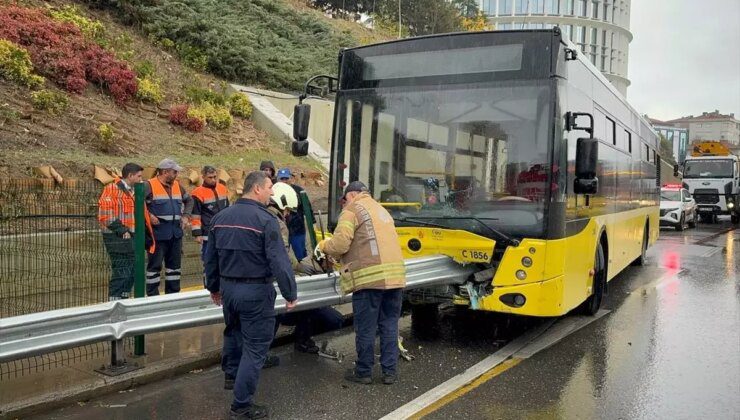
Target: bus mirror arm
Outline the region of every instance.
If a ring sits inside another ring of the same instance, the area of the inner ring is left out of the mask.
[[[304,92],[298,96],[299,102],[294,108],[293,123],[293,136],[294,140],[291,146],[292,155],[300,157],[307,156],[309,151],[308,134],[311,110],[311,106],[303,101],[310,97],[315,97],[323,98],[338,91],[338,78],[326,75],[319,75],[311,78],[304,84]],[[325,80],[325,84],[318,84],[319,80]]]
[[[589,113],[579,112],[567,112],[565,116],[565,129],[568,131],[577,130],[581,130],[586,131],[589,135],[589,137],[593,137],[594,125],[594,120],[593,116]],[[578,125],[577,121],[578,117],[587,117],[589,120],[589,126],[582,126]]]
[[[575,169],[574,192],[577,194],[593,194],[597,193],[598,189],[597,167],[598,161],[598,140],[591,137],[587,138],[578,138],[576,146],[576,156]]]

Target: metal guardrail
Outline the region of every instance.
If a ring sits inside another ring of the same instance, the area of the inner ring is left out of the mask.
[[[219,323],[223,321],[222,309],[211,302],[209,293],[205,290],[136,299],[115,301],[83,307],[64,309],[0,319],[0,363],[101,341],[115,341],[120,343],[123,338],[140,335]],[[407,289],[446,284],[463,283],[476,269],[472,266],[461,266],[445,256],[434,256],[407,260]],[[297,311],[339,304],[351,301],[351,295],[340,295],[337,273],[297,278],[298,298]],[[279,312],[285,312],[285,302],[278,292],[275,308]]]

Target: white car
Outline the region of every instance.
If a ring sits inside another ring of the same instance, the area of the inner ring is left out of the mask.
[[[661,188],[660,198],[661,196],[660,207],[660,226],[672,226],[678,231],[684,230],[686,226],[691,227],[695,227],[698,220],[697,204],[687,189],[684,188],[680,185],[666,185]]]

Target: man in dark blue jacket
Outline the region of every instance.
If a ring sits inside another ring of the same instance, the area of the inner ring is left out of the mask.
[[[214,303],[223,306],[225,324],[222,363],[226,378],[225,385],[233,384],[234,398],[231,408],[231,418],[250,419],[267,417],[267,408],[254,404],[253,399],[261,369],[265,361],[273,335],[276,313],[274,309],[276,296],[273,280],[277,281],[281,293],[286,302],[286,310],[295,308],[297,297],[297,288],[291,264],[285,249],[277,219],[265,209],[272,194],[272,182],[263,171],[251,172],[246,178],[243,196],[233,205],[216,214],[212,220],[205,260],[206,286]]]

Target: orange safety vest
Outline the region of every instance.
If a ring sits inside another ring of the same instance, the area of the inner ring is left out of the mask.
[[[120,178],[116,178],[113,182],[105,186],[98,201],[98,220],[101,227],[104,231],[109,231],[108,227],[113,221],[118,220],[127,228],[132,232],[135,232],[134,201],[133,192],[119,188]],[[145,206],[145,222],[150,235],[154,238],[153,231],[148,211]],[[154,252],[155,246],[153,242],[149,249],[150,254]]]
[[[227,188],[219,182],[214,188],[204,186],[200,186],[196,188],[191,192],[191,196],[196,200],[193,209],[191,223],[193,234],[195,236],[207,236],[209,230],[211,218],[220,211],[229,206],[229,192]]]

